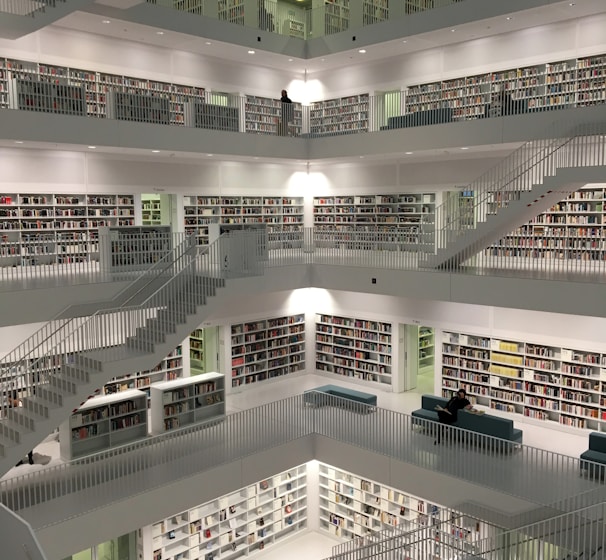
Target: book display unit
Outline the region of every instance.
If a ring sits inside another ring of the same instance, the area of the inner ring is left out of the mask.
[[[315,136],[354,133],[368,131],[369,121],[369,94],[361,94],[352,96],[312,103],[310,107],[310,134]]]
[[[579,428],[606,431],[606,400],[603,396],[606,391],[606,354],[598,352],[542,344],[538,342],[508,340],[460,333],[444,332],[442,342],[442,391],[444,396],[450,396],[459,387],[465,388],[471,400],[496,410],[523,415],[528,418]]]
[[[268,134],[278,135],[280,129],[282,114],[282,102],[278,99],[274,99],[248,95],[247,94],[245,108],[245,132],[251,133]],[[292,104],[292,119],[289,123],[289,130],[292,136],[298,136],[301,134],[302,120],[302,111],[301,104],[294,102]]]
[[[147,226],[162,225],[163,221],[162,216],[162,203],[160,195],[142,195],[142,225]]]
[[[606,102],[606,54],[501,71],[443,81],[411,86],[407,89],[406,102],[406,113],[450,108],[453,120],[463,120],[549,109],[586,106]]]
[[[150,93],[110,91],[107,101],[107,115],[110,119],[168,125],[171,121],[169,96],[161,93]]]
[[[156,560],[225,560],[245,557],[268,548],[307,527],[307,486],[306,465],[289,470],[160,521],[142,530],[144,557]]]
[[[239,25],[244,25],[245,9],[245,0],[218,0],[218,19]]]
[[[53,82],[13,78],[9,84],[9,106],[13,109],[81,116],[86,115],[85,94],[84,85],[71,85],[65,80],[57,80]]]
[[[434,332],[433,328],[421,326],[418,329],[418,339],[417,358],[418,364],[417,368],[418,374],[433,372],[434,368],[435,351],[434,336]]]
[[[62,460],[70,460],[102,451],[114,446],[121,445],[143,438],[147,436],[147,393],[133,389],[113,395],[96,396],[87,401],[68,418],[60,427],[60,452]]]
[[[190,375],[197,375],[206,371],[206,362],[204,338],[204,329],[197,329],[191,333],[189,338],[190,358]]]
[[[151,429],[153,434],[158,434],[192,424],[221,419],[225,414],[225,396],[224,375],[219,373],[212,372],[171,381],[155,383],[150,386],[151,396]]]
[[[0,267],[8,267],[63,264],[96,261],[99,257],[99,228],[111,226],[128,226],[134,224],[134,197],[130,195],[54,194],[36,194],[4,193],[0,196]]]
[[[149,399],[150,391],[149,387],[152,383],[175,380],[183,377],[183,366],[182,347],[178,346],[158,364],[154,368],[115,378],[104,385],[104,394],[111,394],[136,389],[144,391]]]
[[[297,314],[231,325],[231,353],[232,387],[238,387],[260,382],[305,370],[305,314]]]
[[[433,242],[435,215],[435,193],[404,193],[398,194],[314,197],[314,230],[319,231],[325,230],[378,232],[384,234],[379,239],[383,242],[379,248],[383,250],[416,250],[420,244]]]
[[[323,15],[323,21],[319,20],[315,23],[314,28],[320,29],[324,31],[324,35],[330,35],[342,32],[348,30],[350,17],[350,0],[314,0],[313,7],[313,13],[316,18]]]
[[[498,258],[499,262],[503,262],[503,258],[512,258],[514,263],[517,259],[534,259],[590,261],[598,262],[606,260],[606,185],[582,188],[554,206],[547,212],[540,214],[531,221],[502,238],[484,251],[485,256]],[[495,193],[493,200],[489,204],[489,211],[500,204],[499,194]]]
[[[392,327],[391,323],[387,323],[347,317],[322,314],[316,314],[316,371],[340,375],[347,377],[380,384],[384,386],[392,384],[392,350],[391,337]]]
[[[272,234],[290,233],[295,234],[303,232],[304,214],[304,197],[231,196],[226,197],[184,196],[184,207],[185,233],[197,235],[198,245],[208,245],[211,241],[209,233],[209,224],[241,224],[245,225],[266,224],[271,249],[277,247],[277,237]]]

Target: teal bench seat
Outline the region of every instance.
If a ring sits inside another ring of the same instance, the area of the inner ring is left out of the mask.
[[[584,452],[580,455],[582,472],[586,473],[592,477],[603,479],[606,466],[606,434],[598,432],[591,432],[589,435],[589,449]]]
[[[369,412],[373,410],[377,405],[377,399],[376,395],[354,390],[347,388],[334,385],[325,385],[304,392],[304,403],[316,406],[321,406],[329,404],[335,405],[339,404],[339,399],[322,398],[324,394],[344,399],[365,405],[355,410]]]
[[[517,444],[521,444],[523,439],[523,430],[515,429],[513,421],[492,415],[486,414],[479,415],[460,410],[456,421],[450,425],[466,430],[512,442]],[[412,417],[436,422],[440,421],[438,415],[435,409],[436,405],[445,407],[449,399],[432,395],[422,395],[422,408],[412,412]]]

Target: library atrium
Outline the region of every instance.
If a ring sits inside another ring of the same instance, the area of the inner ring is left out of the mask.
[[[0,462],[0,532],[3,559],[18,560],[291,560],[598,560],[606,557],[606,4],[597,0],[0,0]],[[451,401],[462,388],[468,401]]]

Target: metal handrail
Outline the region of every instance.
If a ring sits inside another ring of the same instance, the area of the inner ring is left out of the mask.
[[[67,339],[88,328],[103,316],[117,313],[121,310],[132,310],[134,306],[130,305],[157,281],[167,284],[173,279],[173,273],[183,259],[198,253],[195,236],[191,235],[186,237],[159,260],[143,272],[132,282],[121,290],[109,301],[105,305],[119,305],[106,310],[104,305],[91,316],[86,319],[80,317],[68,318],[72,309],[78,306],[69,306],[0,360],[0,386],[4,394],[17,390],[32,390],[40,381],[39,371],[47,371],[49,356],[54,367],[58,371],[62,355],[64,363],[68,363],[65,359],[66,355],[58,350],[67,346],[71,348],[73,344],[67,344]],[[0,414],[4,417],[11,403],[5,401],[0,404]],[[162,288],[155,288],[151,296],[147,296],[142,305]],[[90,349],[86,344],[80,351]],[[79,338],[82,343],[86,338]],[[77,346],[73,350],[78,351]]]
[[[535,508],[552,501],[554,497],[564,498],[603,487],[599,475],[603,466],[594,463],[596,477],[579,479],[580,459],[449,426],[440,426],[445,441],[457,442],[444,448],[432,445],[437,423],[394,411],[369,406],[324,394],[306,393],[215,419],[211,424],[200,424],[143,439],[93,455],[0,482],[0,501],[27,519],[27,510],[70,494],[86,492],[88,497],[82,507],[87,511],[108,505],[129,495],[154,489],[150,479],[158,487],[257,452],[313,435],[426,468],[519,498]],[[145,470],[155,468],[160,464],[170,465],[166,478],[140,476]],[[48,524],[61,523],[60,516],[54,514]],[[70,511],[67,515],[76,516],[83,512]],[[448,457],[448,461],[436,461],[436,457]],[[112,493],[104,482],[111,482]]]

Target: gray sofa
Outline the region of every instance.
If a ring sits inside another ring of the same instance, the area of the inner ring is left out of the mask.
[[[606,433],[592,432],[589,435],[589,448],[580,455],[582,472],[592,477],[603,479],[606,468]]]
[[[463,429],[485,435],[509,441],[516,444],[522,444],[523,436],[523,431],[515,428],[512,420],[507,419],[487,414],[478,415],[463,410],[458,413],[457,421],[451,425]],[[412,417],[437,422],[439,421],[438,415],[435,409],[436,405],[445,407],[449,399],[432,395],[422,395],[422,408],[412,412]]]

